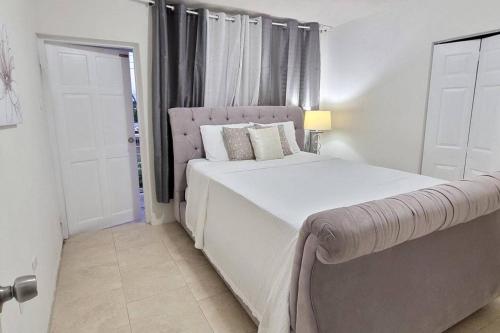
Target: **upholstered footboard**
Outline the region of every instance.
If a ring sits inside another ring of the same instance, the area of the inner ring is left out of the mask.
[[[386,199],[323,212],[310,216],[303,226],[299,237],[293,271],[290,299],[291,330],[298,333],[388,332],[441,332],[487,304],[500,293],[500,172],[468,180],[450,183]]]

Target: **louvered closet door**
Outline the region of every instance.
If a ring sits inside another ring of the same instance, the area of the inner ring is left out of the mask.
[[[465,166],[469,130],[480,47],[480,40],[472,40],[463,42],[435,45],[434,50],[428,106],[427,121],[422,168],[422,174],[434,177],[451,180],[463,178]]]
[[[465,176],[468,177],[479,174],[500,170],[500,36],[495,36],[482,40],[475,95],[470,130],[469,142],[466,161]]]

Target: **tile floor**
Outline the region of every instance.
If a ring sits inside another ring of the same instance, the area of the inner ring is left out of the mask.
[[[177,223],[154,226],[138,223],[133,223],[93,233],[79,235],[68,240],[64,246],[50,332],[55,333],[101,332],[110,333],[153,333],[157,332],[168,333],[202,333],[206,332],[223,333],[257,332],[256,327],[199,250],[194,249],[191,239]],[[480,333],[500,332],[500,298],[451,329],[446,333]]]

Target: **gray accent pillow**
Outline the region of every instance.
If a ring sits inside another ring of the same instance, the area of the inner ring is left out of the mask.
[[[254,153],[250,139],[248,129],[248,127],[242,128],[235,128],[223,127],[223,138],[224,144],[228,154],[229,160],[251,160],[255,159]]]
[[[277,125],[278,128],[280,140],[283,152],[285,156],[292,155],[294,151],[292,151],[285,132],[284,125]],[[256,124],[255,123],[254,128],[259,129],[270,127],[276,127],[274,126],[266,126],[264,125]]]

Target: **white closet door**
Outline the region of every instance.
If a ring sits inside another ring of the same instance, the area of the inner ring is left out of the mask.
[[[129,63],[127,58],[120,56],[125,51],[75,46],[70,47],[48,44],[47,49],[51,89],[54,99],[56,126],[69,232],[70,234],[107,227],[131,221],[137,218],[139,213],[137,164],[135,150],[134,136]]]
[[[484,173],[500,170],[500,36],[482,39],[481,49],[475,93],[466,163],[465,176],[468,177]]]
[[[473,101],[480,47],[480,39],[455,43],[435,45],[434,50],[428,106],[427,120],[422,169],[422,174],[443,179],[454,180],[463,178],[465,165],[469,128]]]

